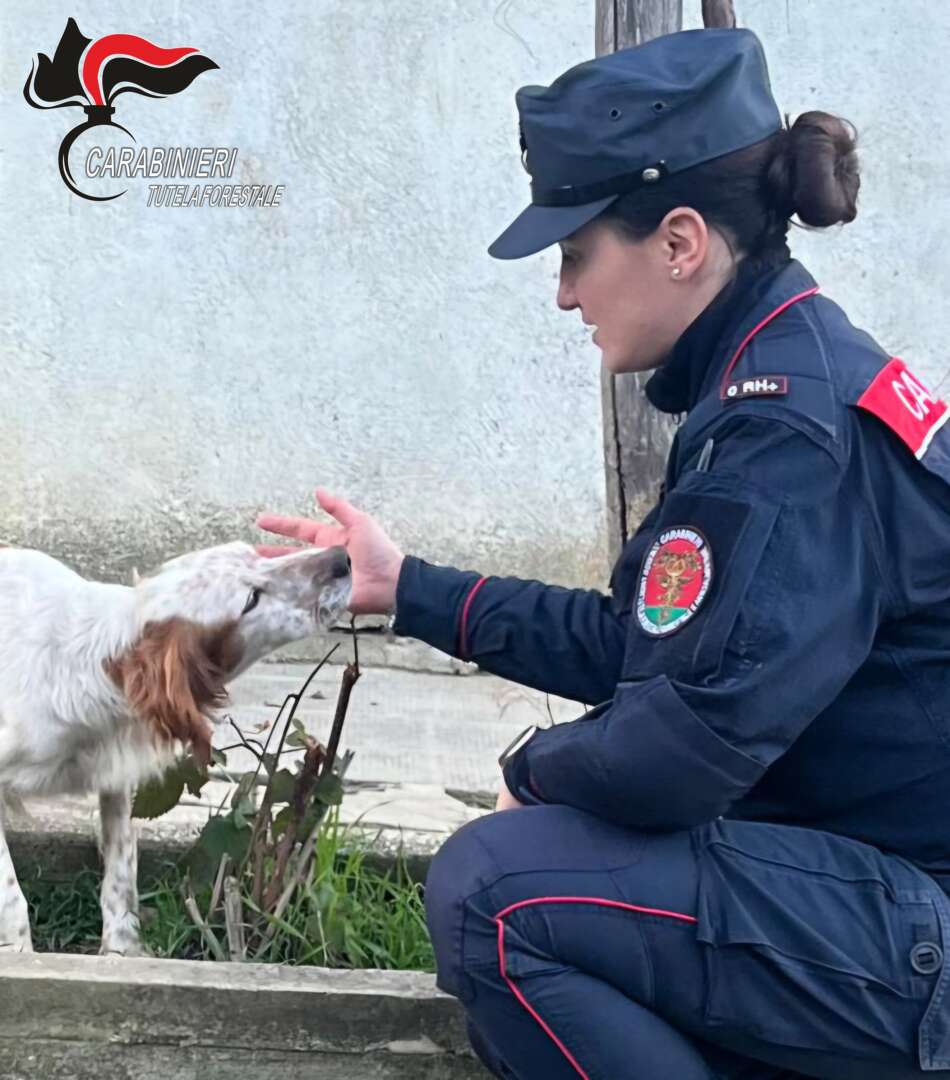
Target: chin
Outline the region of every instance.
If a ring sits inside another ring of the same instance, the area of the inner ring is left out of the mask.
[[[638,372],[643,369],[641,364],[637,362],[637,358],[626,355],[604,350],[602,356],[602,364],[605,371],[615,375]]]
[[[608,349],[602,349],[602,364],[605,371],[616,375],[651,371],[662,365],[663,357],[658,358],[641,352],[636,353],[624,352]]]

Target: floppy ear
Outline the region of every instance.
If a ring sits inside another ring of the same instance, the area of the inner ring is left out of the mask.
[[[177,739],[192,747],[197,758],[206,765],[211,759],[211,735],[210,712],[225,701],[224,679],[234,666],[233,624],[211,628],[201,627],[185,619],[172,618],[164,621],[147,624],[139,641],[120,657],[106,662],[107,671],[124,693],[133,711],[151,727],[159,740],[169,742]]]

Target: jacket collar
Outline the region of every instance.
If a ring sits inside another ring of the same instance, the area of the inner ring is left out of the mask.
[[[746,258],[741,262],[735,276],[683,333],[664,364],[650,378],[645,387],[645,393],[652,404],[661,411],[673,414],[687,413],[711,390],[745,336],[785,301],[814,286],[815,282],[800,263],[782,254],[768,259]]]

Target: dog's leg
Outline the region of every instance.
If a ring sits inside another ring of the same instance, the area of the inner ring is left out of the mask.
[[[101,890],[101,905],[103,929],[100,953],[133,956],[143,955],[139,932],[137,880],[137,850],[136,837],[131,817],[131,797],[128,791],[118,792],[101,792],[99,798],[102,835],[101,846],[104,868],[104,873]]]
[[[0,818],[0,952],[33,952],[27,903],[17,880],[12,860],[3,830],[2,818]]]

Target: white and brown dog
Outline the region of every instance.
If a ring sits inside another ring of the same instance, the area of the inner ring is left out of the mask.
[[[103,924],[101,952],[131,955],[139,952],[136,842],[130,815],[130,793],[139,783],[164,773],[185,745],[206,761],[210,754],[213,711],[225,698],[224,684],[273,649],[328,627],[346,607],[350,593],[350,566],[344,549],[306,550],[276,558],[263,558],[248,544],[232,543],[177,557],[131,587],[88,581],[49,556],[33,550],[0,548],[0,804],[23,797],[95,792],[99,793],[104,871],[101,893]],[[0,821],[0,950],[28,951],[32,948],[26,901],[19,887]]]

